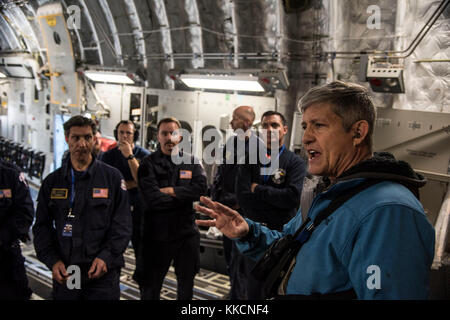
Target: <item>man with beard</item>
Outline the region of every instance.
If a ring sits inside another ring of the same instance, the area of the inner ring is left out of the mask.
[[[159,121],[157,126],[159,146],[157,151],[146,157],[142,162],[138,171],[138,182],[141,194],[146,204],[146,210],[144,216],[144,225],[142,249],[143,255],[142,300],[158,300],[164,278],[173,259],[175,272],[177,279],[177,300],[191,300],[193,295],[194,276],[199,270],[199,257],[200,235],[197,227],[194,222],[193,202],[199,200],[200,196],[205,194],[207,188],[205,172],[199,163],[193,156],[181,155],[177,146],[182,139],[178,131],[181,127],[178,120],[174,118],[166,118]],[[179,155],[189,161],[175,164],[173,160]]]
[[[95,123],[90,119],[77,115],[68,120],[64,125],[65,139],[69,146],[70,158],[63,166],[47,176],[42,185],[39,193],[35,224],[33,228],[35,250],[38,258],[52,271],[53,281],[53,296],[55,300],[118,300],[120,296],[120,270],[124,265],[123,255],[131,236],[131,216],[125,182],[120,172],[116,169],[96,159],[92,153],[96,130]],[[67,271],[68,266],[77,266],[80,271],[80,287],[73,288],[66,283],[70,276]]]

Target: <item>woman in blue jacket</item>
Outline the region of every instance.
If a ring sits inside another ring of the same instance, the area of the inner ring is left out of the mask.
[[[414,172],[406,162],[398,161],[389,153],[372,153],[372,136],[375,119],[375,109],[366,89],[359,85],[337,81],[309,90],[299,102],[299,108],[303,114],[302,124],[304,131],[303,144],[309,156],[309,174],[327,177],[330,182],[326,189],[314,198],[307,215],[312,220],[334,199],[368,179],[382,180],[353,196],[317,227],[295,256],[295,264],[285,283],[277,289],[280,294],[294,298],[351,297],[350,292],[359,299],[426,299],[428,295],[429,274],[434,255],[434,229],[428,221],[418,197],[418,189],[427,182],[422,176]],[[226,236],[234,239],[239,249],[245,254],[255,259],[259,259],[271,243],[287,234],[293,234],[302,224],[301,211],[285,225],[282,232],[271,230],[249,219],[244,219],[237,212],[203,197],[202,201],[210,208],[198,207],[198,210],[210,216],[214,220],[202,220],[198,224],[218,227]]]

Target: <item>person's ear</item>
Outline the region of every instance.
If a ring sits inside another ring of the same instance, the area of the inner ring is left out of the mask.
[[[353,124],[351,129],[353,133],[353,145],[355,146],[361,144],[363,140],[364,141],[368,134],[369,130],[369,125],[367,121],[365,120],[360,120]]]
[[[247,119],[245,120],[244,121],[246,130],[245,131],[249,130],[250,129],[251,129],[253,122]]]

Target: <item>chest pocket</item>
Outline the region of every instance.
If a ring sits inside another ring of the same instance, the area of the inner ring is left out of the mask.
[[[172,183],[171,178],[171,171],[169,167],[162,166],[158,165],[159,166],[155,166],[155,174],[158,185],[161,188],[173,186],[171,183]]]
[[[12,199],[8,198],[0,198],[0,221],[10,212],[12,204]]]
[[[98,229],[104,229],[108,227],[109,223],[109,216],[110,209],[112,202],[110,199],[104,199],[98,198],[100,199],[90,199],[89,204],[89,209],[86,213],[88,216],[89,225],[89,229],[95,230]]]
[[[56,200],[53,199],[49,201],[48,205],[50,213],[55,221],[55,223],[57,230],[62,230],[63,222],[64,224],[69,211],[69,200],[65,199]]]

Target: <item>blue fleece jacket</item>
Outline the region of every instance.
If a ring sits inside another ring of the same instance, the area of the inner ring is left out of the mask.
[[[309,295],[313,293],[331,293],[354,289],[359,299],[424,299],[428,297],[429,274],[434,255],[434,246],[435,236],[434,229],[428,221],[421,204],[408,188],[396,182],[384,181],[361,192],[346,202],[328,218],[320,224],[298,253],[296,259],[296,264],[287,284],[287,294],[298,294]],[[287,234],[294,234],[302,222],[302,216],[299,210],[296,216],[285,225],[282,232],[273,231],[247,218],[251,231],[244,241],[236,240],[237,247],[248,256],[258,259],[273,241]],[[362,177],[339,182],[326,191],[316,196],[307,214],[312,220],[339,194],[363,181]]]

